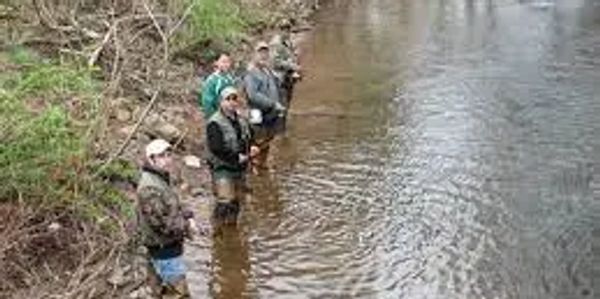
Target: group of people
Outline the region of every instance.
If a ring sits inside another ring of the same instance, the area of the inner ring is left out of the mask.
[[[275,36],[270,43],[258,42],[254,50],[254,55],[240,80],[236,80],[232,73],[232,58],[226,53],[221,53],[215,63],[215,70],[205,81],[202,87],[201,104],[206,122],[206,136],[207,158],[213,181],[213,192],[217,200],[214,211],[214,217],[218,222],[235,223],[240,209],[240,203],[244,193],[246,172],[250,169],[265,168],[271,142],[277,134],[284,131],[289,107],[293,94],[294,85],[300,78],[300,71],[291,37],[291,24],[286,22],[281,27],[281,34]]]
[[[232,57],[227,53],[221,53],[214,63],[214,72],[203,81],[200,102],[205,121],[206,137],[206,160],[210,168],[214,198],[213,218],[216,226],[236,224],[246,189],[246,173],[252,169],[265,168],[271,142],[277,134],[285,130],[288,109],[292,99],[294,85],[300,78],[300,69],[291,36],[291,23],[285,22],[280,26],[281,32],[272,39],[270,43],[260,42],[256,44],[253,57],[240,80],[235,78],[232,69]],[[142,242],[147,249],[153,270],[161,286],[160,291],[162,298],[185,298],[189,296],[185,279],[186,268],[183,259],[183,244],[186,236],[193,236],[197,231],[192,212],[184,208],[172,186],[170,175],[172,168],[171,146],[166,140],[158,139],[149,143],[145,149],[145,161],[137,192],[137,213]]]

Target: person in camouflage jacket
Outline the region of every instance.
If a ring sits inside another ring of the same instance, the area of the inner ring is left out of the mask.
[[[148,144],[146,148],[146,162],[142,169],[141,175],[137,190],[137,210],[139,231],[142,243],[147,249],[155,273],[161,284],[161,293],[180,294],[174,297],[185,298],[187,294],[187,286],[185,282],[185,275],[186,269],[183,260],[183,248],[184,238],[195,226],[192,213],[184,210],[177,194],[171,186],[170,172],[173,163],[170,152],[171,146],[166,140],[158,139]]]
[[[294,86],[301,78],[301,68],[298,62],[298,57],[295,46],[291,38],[292,23],[286,20],[279,25],[280,33],[274,36],[270,42],[270,46],[273,68],[275,74],[279,82],[282,100],[288,110],[292,99]]]

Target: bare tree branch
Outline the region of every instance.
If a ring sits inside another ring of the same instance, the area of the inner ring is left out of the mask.
[[[143,0],[141,0],[146,11],[148,15],[151,19],[157,31],[161,37],[163,42],[163,60],[165,63],[168,61],[169,55],[169,44],[168,39],[164,32],[158,23],[152,11],[148,5],[147,1]]]
[[[110,41],[111,37],[116,30],[116,26],[114,23],[107,32],[99,46],[96,48],[90,56],[88,60],[88,66],[94,66],[100,54],[104,48],[108,43]]]
[[[160,93],[159,91],[155,91],[150,101],[135,125],[127,137],[121,145],[112,155],[98,170],[92,177],[96,177],[109,165],[119,156],[120,156],[123,151],[127,146],[145,119],[157,100]]]

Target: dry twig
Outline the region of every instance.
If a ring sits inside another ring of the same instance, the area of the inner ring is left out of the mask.
[[[143,0],[142,0],[143,4],[144,7],[148,15],[152,21],[154,26],[155,27],[163,42],[163,61],[165,64],[168,60],[169,56],[169,44],[168,39],[165,34],[164,32],[158,23],[152,11],[148,5],[147,1]]]
[[[102,41],[98,47],[93,51],[88,60],[88,66],[92,66],[95,65],[98,58],[100,54],[105,47],[108,43],[109,42],[112,35],[116,30],[116,24],[113,24],[109,29],[105,35]]]
[[[160,92],[159,91],[155,91],[150,101],[135,125],[127,137],[121,145],[112,155],[98,170],[92,177],[96,177],[109,165],[119,156],[120,156],[123,151],[127,146],[145,119],[157,100]]]

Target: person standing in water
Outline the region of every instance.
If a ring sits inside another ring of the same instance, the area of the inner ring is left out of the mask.
[[[251,145],[251,134],[249,125],[239,113],[241,106],[241,101],[237,89],[233,87],[228,87],[222,90],[219,110],[212,115],[207,124],[206,129],[208,155],[207,159],[210,166],[213,183],[213,190],[216,200],[213,216],[217,223],[232,224],[236,223],[242,201],[244,197],[246,174],[250,160],[253,156],[257,155],[259,151],[257,147]]]
[[[196,230],[192,212],[184,210],[179,198],[171,184],[171,174],[173,166],[173,161],[170,144],[162,139],[155,139],[145,147],[145,160],[137,190],[137,211],[139,231],[143,244],[147,249],[152,267],[156,277],[160,284],[160,290],[161,298],[188,298],[189,294],[186,281],[186,267],[183,260],[184,238]]]
[[[292,100],[294,86],[301,78],[301,68],[298,62],[298,57],[295,46],[291,38],[292,30],[292,23],[285,19],[279,26],[280,30],[280,34],[275,35],[270,42],[271,55],[273,60],[273,66],[274,72],[279,81],[281,92],[281,97],[283,98],[285,105],[288,110]]]
[[[255,137],[254,141],[260,148],[260,153],[256,160],[259,167],[266,167],[270,144],[276,134],[278,124],[284,115],[286,110],[282,102],[278,80],[271,67],[270,47],[266,42],[261,42],[256,45],[254,58],[250,64],[244,77],[244,83],[247,96],[247,100],[251,116],[252,127]]]

